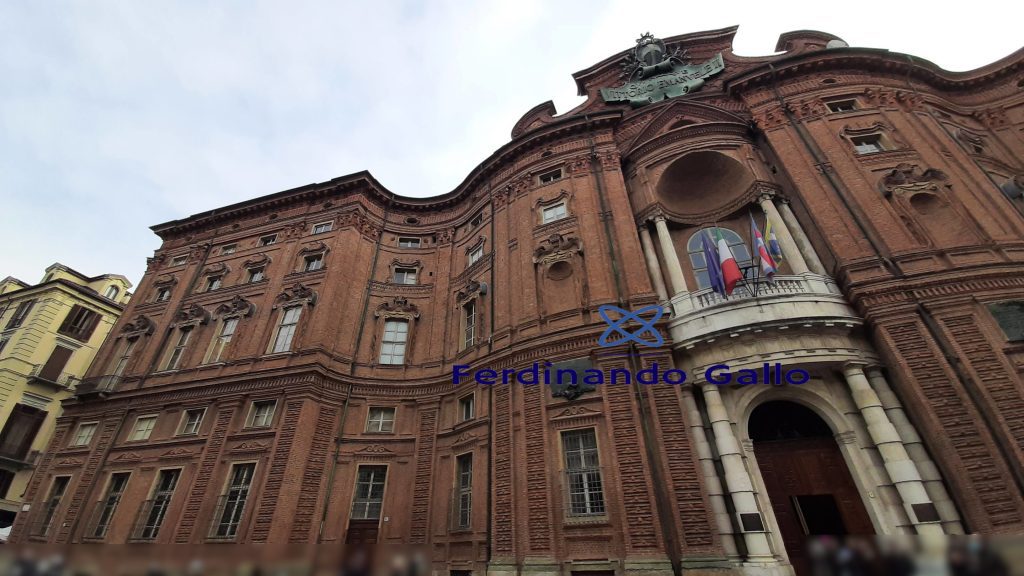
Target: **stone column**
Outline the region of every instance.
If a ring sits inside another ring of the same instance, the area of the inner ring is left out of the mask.
[[[813,246],[786,200],[781,200],[781,206],[780,211],[783,221],[793,235],[794,240],[801,252],[810,270],[816,274],[827,275],[825,268],[819,258]]]
[[[647,222],[643,222],[639,227],[639,233],[643,251],[647,266],[659,300],[664,301],[668,299],[667,291],[664,280],[647,224]]]
[[[863,364],[855,363],[847,363],[844,367],[844,374],[855,403],[865,421],[872,440],[881,455],[884,465],[902,500],[908,517],[914,525],[918,534],[937,535],[944,534],[940,521],[921,521],[914,506],[918,505],[926,510],[934,506],[925,489],[919,471],[910,457],[878,396],[872,388],[863,370]]]
[[[868,367],[865,371],[871,385],[877,393],[883,407],[901,439],[911,459],[917,467],[926,491],[937,509],[946,534],[964,534],[964,530],[957,510],[949,494],[936,465],[928,453],[919,435],[907,416],[902,406],[886,379],[880,367]]]
[[[715,385],[707,384],[702,389],[717,448],[725,473],[725,486],[731,496],[737,514],[761,514],[757,503],[752,481],[744,463],[740,446],[732,430],[732,425],[718,389]],[[756,563],[774,563],[775,559],[766,532],[743,532],[748,556],[746,561]],[[761,521],[767,531],[767,524],[762,515]]]
[[[659,242],[668,268],[671,287],[674,295],[688,292],[688,290],[675,247],[669,234],[668,228],[664,216],[658,215],[654,219]]]
[[[759,198],[759,203],[767,217],[771,221],[773,230],[778,230],[776,237],[783,252],[784,260],[788,263],[794,274],[802,274],[809,271],[806,263],[801,253],[793,239],[792,233],[776,207],[770,194],[762,194]]]
[[[737,558],[739,554],[734,540],[733,525],[725,504],[723,487],[714,465],[713,458],[703,424],[703,420],[693,395],[692,388],[688,386],[682,389],[683,407],[687,414],[690,432],[700,464],[711,508],[722,542],[726,555],[731,558]]]

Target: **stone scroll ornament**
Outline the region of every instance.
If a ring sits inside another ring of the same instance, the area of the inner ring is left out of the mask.
[[[720,53],[702,64],[696,65],[687,64],[685,51],[679,49],[669,52],[661,39],[654,38],[649,32],[637,40],[637,44],[632,53],[628,55],[623,65],[622,78],[626,81],[622,86],[611,88],[601,88],[601,95],[606,103],[627,102],[634,108],[666,99],[680,96],[697,91],[703,86],[706,78],[724,71],[724,61]]]

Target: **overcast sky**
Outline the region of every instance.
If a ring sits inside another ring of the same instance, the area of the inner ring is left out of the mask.
[[[89,275],[120,272],[137,284],[159,240],[148,226],[247,199],[367,169],[392,191],[409,196],[432,196],[450,191],[479,163],[508,140],[512,125],[531,107],[552,98],[560,114],[581,102],[570,75],[630,46],[643,31],[661,37],[739,24],[734,51],[747,56],[771,54],[781,32],[812,28],[837,34],[853,46],[887,48],[925,58],[949,70],[969,70],[1019,49],[1020,8],[1011,15],[1013,3],[973,0],[951,14],[939,3],[841,1],[795,2],[562,2],[526,0],[503,2],[264,2],[242,1],[196,2],[66,2],[15,0],[0,3],[0,273],[37,283],[48,265],[58,261]]]

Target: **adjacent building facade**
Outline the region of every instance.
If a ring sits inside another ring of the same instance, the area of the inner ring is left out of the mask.
[[[58,418],[61,414],[61,402],[71,397],[105,338],[117,320],[129,298],[130,282],[121,275],[86,276],[61,264],[54,264],[46,269],[43,280],[34,286],[8,276],[0,282],[0,529],[7,533],[22,508],[25,491],[42,452],[49,444]]]
[[[437,574],[806,573],[804,539],[809,533],[906,534],[1011,533],[1024,529],[1024,438],[1021,370],[1024,365],[1024,97],[1021,52],[973,72],[951,73],[908,55],[850,47],[830,34],[806,31],[783,34],[773,57],[750,58],[731,53],[732,28],[660,39],[645,34],[635,46],[573,76],[586,102],[560,116],[549,101],[527,112],[512,130],[512,140],[481,163],[453,193],[425,200],[395,195],[365,172],[232,205],[153,227],[162,240],[139,289],[62,418],[27,492],[32,511],[14,528],[17,541],[199,543],[407,543],[428,546]],[[501,384],[502,375],[536,366],[549,372],[633,374],[652,368],[685,370],[683,384]],[[631,311],[661,304],[663,344],[608,341],[602,305]],[[728,298],[710,289],[704,230],[730,245],[746,277]],[[760,277],[750,262],[751,220],[764,232],[769,223],[784,254],[775,278]],[[729,372],[755,368],[770,385],[720,381]],[[493,370],[498,383],[452,382],[463,371]],[[783,371],[806,371],[806,384],[779,385]]]

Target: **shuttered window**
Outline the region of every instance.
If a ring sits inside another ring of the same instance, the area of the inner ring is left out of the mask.
[[[58,330],[59,333],[83,342],[88,341],[100,319],[100,314],[79,305],[74,305],[66,317]]]

